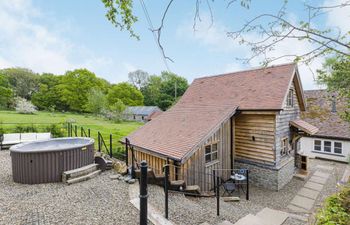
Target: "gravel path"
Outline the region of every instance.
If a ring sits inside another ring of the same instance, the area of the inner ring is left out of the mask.
[[[177,193],[171,193],[169,196],[169,219],[178,224],[200,224],[206,222],[210,224],[216,224],[225,220],[235,223],[239,219],[248,214],[255,214],[266,207],[273,209],[289,212],[287,206],[297,193],[299,189],[303,187],[306,182],[295,178],[281,190],[277,192],[268,190],[258,187],[251,186],[250,191],[250,201],[245,201],[245,196],[241,195],[241,201],[233,203],[220,202],[220,217],[216,216],[216,198],[201,198],[185,197],[184,195]],[[316,170],[316,165],[333,166],[334,168],[331,172],[332,174],[325,185],[315,203],[315,208],[320,207],[325,197],[337,191],[336,183],[341,177],[344,171],[346,164],[338,163],[327,161],[310,159],[310,174],[312,175]],[[154,207],[155,205],[164,216],[164,193],[163,188],[151,185],[149,188],[150,195],[149,200]],[[293,218],[288,218],[284,225],[297,225],[308,224],[303,221]],[[304,216],[309,217],[311,214],[299,214],[299,216]]]
[[[11,159],[8,151],[0,151],[0,224],[72,224],[76,225],[83,224],[128,224],[133,225],[138,224],[139,218],[139,212],[129,203],[128,186],[126,183],[116,180],[111,181],[109,177],[113,172],[111,171],[102,173],[101,175],[91,180],[68,186],[62,183],[58,183],[31,185],[17,184],[12,181],[11,168]]]

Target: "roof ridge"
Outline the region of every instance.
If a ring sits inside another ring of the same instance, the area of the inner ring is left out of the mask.
[[[194,81],[197,80],[205,79],[210,78],[222,76],[234,75],[239,73],[253,71],[265,69],[269,69],[279,67],[290,65],[296,65],[298,64],[293,62],[291,63],[286,63],[273,65],[265,67],[266,66],[260,66],[254,67],[247,69],[242,70],[233,72],[229,72],[215,75],[209,75],[201,77],[194,79]]]

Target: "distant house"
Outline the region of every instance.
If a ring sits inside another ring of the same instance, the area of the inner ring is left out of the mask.
[[[309,135],[305,134],[301,139],[299,152],[308,156],[322,158],[339,161],[348,162],[350,155],[350,123],[344,120],[341,116],[347,108],[347,101],[336,94],[327,92],[327,90],[312,90],[304,92],[307,100],[307,110],[302,113],[302,118],[309,123],[318,127],[319,130],[313,135]]]
[[[231,169],[247,168],[250,172],[249,177],[251,182],[256,185],[275,190],[279,190],[291,180],[295,172],[295,164],[296,155],[295,148],[300,137],[299,133],[306,133],[313,134],[317,128],[300,119],[300,111],[305,111],[304,93],[296,64],[286,64],[269,67],[249,70],[195,79],[180,100],[168,110],[126,137],[129,141],[129,145],[134,149],[134,154],[129,151],[129,165],[138,166],[141,160],[147,160],[149,166],[157,174],[161,175],[165,164],[173,165],[174,171],[170,171],[170,179],[185,181],[186,185],[198,185],[202,191],[212,190],[214,186],[213,177],[213,170],[219,171],[221,178],[225,180],[231,177]]]
[[[126,120],[135,121],[145,122],[149,121],[159,115],[163,112],[159,107],[155,106],[130,106],[126,108],[123,114],[124,114],[124,117]]]

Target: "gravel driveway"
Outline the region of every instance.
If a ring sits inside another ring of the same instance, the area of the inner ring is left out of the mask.
[[[109,176],[112,171],[102,173],[101,175],[91,180],[68,186],[62,183],[58,183],[31,185],[17,184],[12,181],[11,168],[11,160],[9,151],[0,151],[0,224],[61,224],[72,224],[76,225],[81,224],[138,224],[139,218],[139,212],[129,203],[128,186],[126,183],[116,180],[110,180]]]

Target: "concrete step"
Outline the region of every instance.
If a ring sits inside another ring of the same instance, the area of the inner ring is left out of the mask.
[[[244,217],[238,220],[234,225],[271,225],[269,224],[265,224],[262,220],[262,219],[258,217],[251,214],[249,214]]]
[[[256,217],[260,218],[263,223],[269,225],[280,225],[284,223],[289,216],[289,214],[281,211],[268,208],[265,208],[256,214]]]
[[[86,175],[95,171],[98,169],[98,164],[89,164],[89,165],[81,167],[76,169],[63,172],[62,177],[62,182],[66,182],[67,180],[75,178]]]
[[[91,179],[95,177],[101,173],[103,171],[99,170],[95,170],[97,171],[94,171],[86,175],[74,178],[67,180],[67,182],[66,182],[68,185],[84,181]]]

